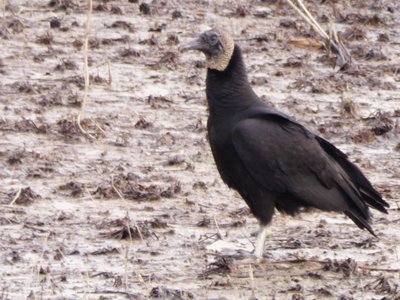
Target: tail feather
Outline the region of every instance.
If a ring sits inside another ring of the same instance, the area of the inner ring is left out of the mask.
[[[387,209],[389,205],[382,197],[380,193],[374,189],[372,185],[357,166],[347,159],[347,155],[338,149],[333,145],[321,137],[317,137],[317,139],[323,149],[338,163],[345,174],[342,174],[342,178],[345,182],[337,182],[338,185],[343,195],[349,199],[348,205],[349,203],[350,208],[344,212],[359,228],[368,230],[373,236],[377,237],[369,223],[370,217],[368,206],[374,208],[384,213],[387,213]]]
[[[356,212],[352,211],[345,211],[344,213],[361,229],[367,229],[373,236],[377,237],[372,228],[368,223],[368,221]]]
[[[389,207],[388,203],[381,198],[380,195],[377,196],[370,193],[362,189],[360,189],[360,190],[362,194],[363,198],[367,204],[376,209],[384,213],[388,213],[387,209],[385,208]]]
[[[343,177],[342,180],[338,180],[338,182],[336,182],[337,186],[338,189],[346,201],[348,206],[348,211],[350,211],[354,214],[357,214],[359,217],[368,222],[370,219],[369,210],[360,193],[357,194],[349,183],[350,182]]]
[[[382,197],[379,192],[375,190],[367,178],[366,178],[358,167],[347,159],[347,155],[345,154],[333,145],[321,137],[317,136],[316,138],[323,149],[336,161],[349,177],[353,184],[356,188],[361,194],[361,198],[365,203],[374,208],[382,212],[387,213],[387,209],[389,205]]]

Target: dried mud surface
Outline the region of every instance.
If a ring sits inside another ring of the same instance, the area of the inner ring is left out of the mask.
[[[94,1],[89,58],[91,86],[82,126],[92,137],[83,134],[75,123],[84,96],[83,45],[87,7],[85,1],[70,0],[22,1],[2,1],[0,28],[0,181],[0,299],[400,299],[400,91],[400,4],[396,1],[307,1],[310,10],[325,28],[334,21],[358,67],[341,72],[334,68],[335,59],[320,47],[319,38],[284,1],[134,1]],[[266,247],[265,261],[255,264],[242,251],[224,248],[234,245],[251,250],[257,224],[238,195],[224,185],[217,174],[206,138],[205,61],[198,53],[179,53],[179,47],[210,26],[220,23],[232,31],[243,49],[251,81],[256,92],[267,102],[297,119],[314,131],[330,140],[360,166],[391,206],[389,215],[374,213],[373,226],[380,239],[374,238],[341,215],[311,211],[294,218],[277,214],[270,227],[271,232]]]

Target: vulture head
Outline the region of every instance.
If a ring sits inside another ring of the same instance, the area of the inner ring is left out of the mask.
[[[202,33],[199,37],[188,44],[183,50],[196,50],[200,51],[205,54],[206,58],[206,64],[207,68],[214,69],[220,71],[224,71],[228,65],[233,53],[234,49],[234,43],[233,39],[226,31],[218,29],[212,29]]]

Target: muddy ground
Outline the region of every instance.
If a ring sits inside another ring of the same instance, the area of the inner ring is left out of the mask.
[[[94,1],[88,60],[91,84],[82,122],[86,135],[76,125],[84,94],[83,47],[87,8],[85,1],[70,0],[22,1],[3,0],[0,13],[0,109],[0,299],[400,299],[400,91],[400,3],[396,1],[309,1],[307,5],[325,29],[333,19],[357,66],[343,71],[334,68],[335,58],[319,47],[319,38],[283,0],[247,1]],[[330,140],[356,162],[391,205],[389,215],[374,213],[373,225],[379,240],[359,229],[343,215],[311,211],[294,218],[276,214],[266,246],[265,261],[254,264],[238,248],[252,250],[257,224],[238,195],[224,185],[217,174],[206,138],[205,70],[203,57],[196,53],[179,53],[178,47],[212,25],[225,25],[242,46],[253,88],[266,102],[299,120],[314,131]]]

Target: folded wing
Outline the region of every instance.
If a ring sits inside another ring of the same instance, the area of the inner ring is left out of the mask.
[[[373,234],[372,228],[367,224],[370,218],[367,204],[384,212],[387,204],[373,188],[369,182],[357,167],[347,160],[346,156],[331,144],[323,139],[312,134],[299,124],[280,115],[268,114],[261,114],[246,119],[238,123],[232,131],[232,141],[235,149],[240,159],[251,175],[262,188],[281,194],[281,203],[276,203],[277,208],[290,213],[294,212],[301,206],[309,206],[329,211],[342,211],[347,215],[361,228],[365,228]]]

